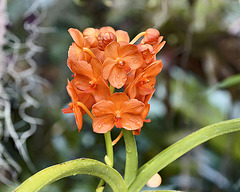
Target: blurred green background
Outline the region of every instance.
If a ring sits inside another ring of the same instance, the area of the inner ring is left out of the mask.
[[[15,63],[19,72],[26,70],[32,66],[27,53],[33,53],[32,57],[35,67],[32,76],[37,82],[27,93],[40,104],[27,108],[26,114],[43,120],[34,133],[23,143],[34,166],[27,166],[26,160],[20,155],[13,138],[4,135],[6,128],[1,131],[0,140],[3,147],[14,160],[19,167],[13,165],[6,160],[6,156],[0,156],[1,163],[0,172],[2,179],[0,183],[0,191],[10,191],[34,173],[42,169],[52,165],[77,158],[86,157],[103,161],[105,154],[104,135],[93,133],[91,126],[91,119],[84,116],[84,126],[79,134],[72,114],[62,114],[61,109],[66,107],[70,99],[66,91],[67,78],[71,79],[71,73],[66,64],[68,48],[73,41],[67,31],[70,27],[76,28],[82,31],[88,27],[100,28],[106,26],[128,31],[131,39],[139,33],[149,28],[157,28],[167,43],[158,55],[158,59],[162,59],[164,66],[162,71],[157,78],[156,91],[150,103],[151,107],[149,117],[152,123],[145,123],[140,136],[136,137],[139,155],[139,162],[140,166],[165,148],[192,132],[210,124],[240,116],[240,84],[225,86],[220,83],[225,79],[240,73],[240,1],[234,0],[87,0],[75,0],[71,1],[61,0],[8,0],[6,11],[8,16],[6,45],[3,50],[13,55],[8,56],[9,61],[14,57],[15,49],[11,34],[16,36],[22,45],[18,50],[19,58]],[[196,148],[165,168],[160,172],[163,182],[159,189],[171,189],[198,192],[240,192],[240,133],[234,133],[216,138]],[[29,123],[24,123],[25,119],[19,115],[19,105],[24,102],[23,88],[25,84],[11,73],[3,75],[4,88],[10,99],[12,120],[15,128],[21,123],[21,130],[16,131],[19,135],[28,129]],[[59,181],[47,187],[42,191],[56,191],[77,192],[94,191],[99,179],[88,176],[74,176]],[[115,152],[115,168],[122,173],[125,161],[125,151],[122,139],[114,148]],[[119,130],[113,130],[113,137],[118,136]],[[10,94],[13,88],[16,94]],[[4,162],[10,166],[4,168]]]

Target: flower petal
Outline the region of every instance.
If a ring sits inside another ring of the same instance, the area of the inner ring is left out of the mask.
[[[142,114],[143,119],[145,120],[149,112],[150,108],[150,104],[146,103],[145,106],[144,110]]]
[[[117,30],[116,33],[118,43],[119,42],[125,42],[129,43],[130,39],[128,33],[125,31],[121,30]]]
[[[73,80],[72,81],[72,82],[76,88],[84,92],[85,91],[90,89],[89,83],[91,80],[92,79],[87,76],[83,75],[75,75]],[[85,92],[88,93],[89,93],[89,91]]]
[[[102,75],[102,64],[98,59],[94,58],[91,59],[91,64],[93,72],[93,76],[97,79],[98,78]]]
[[[155,44],[157,42],[160,35],[159,31],[155,29],[151,28],[150,28],[146,30],[146,33],[143,39],[142,40],[143,45],[144,43],[151,44]]]
[[[143,117],[140,115],[134,115],[126,113],[125,113],[121,115],[121,123],[123,127],[124,128],[128,130],[135,130],[140,129],[143,125]]]
[[[96,57],[97,58],[102,62],[104,62],[105,58],[104,51],[102,51],[97,48],[91,48],[92,51]]]
[[[73,102],[77,102],[78,101],[78,97],[71,82],[68,80],[67,90],[69,95],[71,98]]]
[[[123,103],[124,103],[124,102],[129,100],[128,96],[124,93],[120,92],[116,93],[115,93],[110,96],[108,100],[113,102],[115,104],[116,108],[116,110],[120,111]]]
[[[115,31],[112,27],[108,26],[106,27],[104,27],[100,28],[99,32],[104,32],[105,33],[110,32],[114,34],[115,34]]]
[[[76,105],[74,105],[74,113],[76,121],[77,127],[78,127],[78,131],[80,131],[82,127],[83,123],[82,115],[80,107]]]
[[[115,106],[113,102],[111,101],[106,100],[102,100],[98,102],[92,106],[92,111],[93,115],[97,117],[106,115],[110,114],[114,114],[115,112]]]
[[[93,72],[92,71],[91,65],[88,62],[84,61],[74,61],[68,58],[67,62],[68,66],[71,70],[74,73],[78,74],[82,74],[91,76]]]
[[[116,88],[119,89],[124,86],[125,83],[127,79],[127,72],[126,72],[121,68],[119,68],[119,67],[115,65],[114,67],[113,67],[108,79],[111,85]]]
[[[89,110],[92,108],[93,104],[95,104],[96,101],[95,100],[92,94],[86,93],[82,93],[82,91],[76,90],[79,92],[77,92],[79,100],[78,98],[78,100],[84,104]],[[82,114],[83,114],[87,113],[82,109],[81,108]]]
[[[87,28],[83,31],[83,35],[86,40],[87,38],[87,40],[89,43],[91,47],[96,47],[97,45],[97,36],[99,32],[99,30],[97,29],[91,28]]]
[[[104,62],[102,66],[102,69],[103,77],[105,80],[108,79],[112,71],[113,67],[117,64],[116,61],[110,58],[107,58]]]
[[[132,69],[130,70],[134,70],[139,68],[143,63],[143,59],[141,54],[139,53],[134,53],[136,54],[129,55],[122,58],[122,59],[126,64],[127,65]]]
[[[118,51],[119,51],[119,56],[122,58],[129,55],[134,55],[132,54],[138,53],[138,49],[136,45],[128,44],[129,45],[124,45],[120,47]]]
[[[111,130],[114,126],[115,121],[114,120],[114,115],[110,114],[102,116],[98,117],[95,117],[93,120],[93,131],[97,133],[106,133]]]
[[[141,131],[141,128],[133,131],[133,135],[138,135],[136,136],[140,135]]]
[[[154,77],[158,75],[161,71],[163,67],[162,61],[160,60],[158,60],[152,63],[146,68],[145,72],[146,76],[154,76]]]
[[[84,37],[87,36],[96,36],[97,35],[99,30],[94,28],[87,28],[83,31],[83,35]]]
[[[82,49],[78,47],[76,43],[72,43],[72,44],[69,48],[68,52],[68,56],[71,60],[76,61],[77,61],[81,59],[82,56],[83,58],[83,54],[80,53],[82,53]]]
[[[73,113],[74,112],[72,108],[73,107],[68,106],[70,107],[68,107],[64,109],[62,109],[62,111],[64,114],[69,113]]]
[[[71,59],[73,61],[78,61],[83,60],[89,62],[91,58],[89,54],[85,52],[78,46],[77,45],[76,43],[71,43],[73,44],[69,47],[68,54],[69,59]]]
[[[77,44],[78,46],[82,48],[84,44],[84,40],[83,35],[79,30],[72,28],[71,28],[68,30],[70,34],[73,39]]]
[[[145,107],[144,104],[145,103],[141,103],[143,102],[136,100],[138,99],[131,99],[131,100],[123,102],[121,110],[121,114],[126,113],[139,115],[143,113],[141,112],[143,112]]]
[[[120,46],[120,44],[116,42],[112,42],[106,46],[105,51],[105,56],[106,58],[117,59],[119,57],[118,50]]]
[[[137,92],[138,90],[138,94],[143,95],[147,95],[153,92],[154,90],[155,83],[156,81],[155,77],[148,77],[148,82],[146,84],[139,86],[138,87]]]
[[[101,76],[97,81],[96,84],[96,86],[93,93],[92,93],[97,103],[98,102],[101,100],[105,100],[108,99],[111,94],[110,89],[106,82],[105,81]]]

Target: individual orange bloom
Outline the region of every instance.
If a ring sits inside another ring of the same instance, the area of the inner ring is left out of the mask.
[[[132,83],[128,85],[128,86],[125,90],[125,91],[131,99],[136,98],[136,97],[141,98],[140,96],[143,96],[151,94],[155,89],[154,88],[156,80],[155,78],[157,74],[159,74],[162,69],[163,66],[161,61],[159,60],[157,60],[144,69],[140,69],[136,72],[136,76]]]
[[[105,80],[103,79],[102,74],[102,66],[101,62],[97,59],[96,58],[92,58],[90,64],[85,61],[80,61],[73,64],[75,71],[72,72],[76,73],[72,82],[76,87],[76,88],[82,91],[82,93],[87,93],[92,94],[96,101],[97,102],[101,100],[106,99],[110,96],[110,89]]]
[[[164,36],[160,36],[160,34],[158,30],[151,28],[150,28],[146,30],[144,37],[141,42],[141,44],[147,44],[152,45],[152,46],[154,50],[156,55],[161,49],[162,49],[166,42],[167,41],[163,41],[162,43],[163,37]]]
[[[106,59],[103,64],[102,69],[103,67],[103,75],[104,79],[108,79],[111,85],[116,88],[121,88],[125,83],[127,79],[127,75],[130,71],[135,70],[141,66],[143,62],[143,59],[136,46],[137,45],[129,45],[131,44],[121,46],[118,42],[111,42],[105,49],[105,55]]]
[[[94,103],[94,99],[91,95],[87,94],[81,93],[74,87],[73,83],[68,81],[67,89],[68,93],[72,100],[72,101],[73,102],[69,103],[69,107],[65,109],[62,109],[63,113],[74,113],[76,121],[77,126],[79,131],[81,130],[83,122],[82,117],[83,114],[85,114],[85,112],[78,104],[78,102],[83,102],[81,103],[85,104],[88,109],[92,109],[91,108]]]
[[[101,133],[105,133],[112,129],[115,125],[118,128],[124,128],[128,130],[135,130],[140,129],[143,125],[143,121],[144,119],[142,115],[143,112],[145,107],[144,103],[141,102],[135,99],[131,99],[129,100],[128,96],[124,93],[114,93],[106,100],[102,100],[99,102],[93,105],[92,110],[93,115],[95,116],[93,122],[93,128],[94,132]]]
[[[151,28],[150,28],[146,30],[145,33],[144,37],[141,42],[143,44],[150,44],[152,45],[157,43],[160,35],[159,31],[155,29]]]
[[[141,43],[137,45],[139,52],[141,53],[146,64],[147,65],[143,65],[143,67],[144,67],[149,64],[156,60],[156,55],[155,50],[154,50],[152,45],[148,44],[141,44]]]
[[[91,58],[89,54],[87,52],[83,51],[84,47],[86,48],[90,48],[90,46],[87,40],[85,39],[84,39],[83,35],[80,31],[76,29],[71,28],[68,30],[71,36],[75,42],[69,47],[68,56],[72,61],[89,60]]]

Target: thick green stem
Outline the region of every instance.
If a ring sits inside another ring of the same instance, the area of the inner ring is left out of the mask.
[[[105,139],[106,151],[107,155],[111,162],[111,166],[110,164],[109,166],[113,167],[114,163],[113,153],[113,149],[111,136],[111,132],[110,131],[104,134]]]
[[[130,187],[128,192],[137,192],[141,190],[149,179],[157,172],[158,172],[175,160],[195,147],[217,136],[219,136],[223,134],[229,133],[240,130],[240,119],[234,119],[232,120],[224,121],[222,122],[207,126],[191,134],[172,145],[160,153],[148,162],[141,167],[138,172],[138,174],[135,180]]]
[[[43,187],[60,179],[65,177],[72,176],[79,174],[89,175],[96,176],[100,178],[101,178],[108,183],[114,192],[127,192],[127,189],[121,175],[114,169],[96,160],[88,159],[78,159],[70,161],[64,163],[52,166],[41,171],[37,173],[31,177],[23,183],[16,189],[15,188],[14,192],[36,192],[43,188]]]
[[[138,161],[137,148],[134,136],[132,132],[133,131],[127,131],[129,130],[122,129],[123,133],[124,140],[125,144],[126,152],[126,158],[125,169],[124,180],[126,184],[126,185],[128,188],[135,179],[137,174],[138,166]]]
[[[113,167],[114,162],[113,155],[113,149],[111,136],[111,132],[110,131],[104,134],[105,139],[105,143],[106,147],[107,158],[105,158],[105,162],[106,162],[108,166]],[[96,191],[99,192],[103,191],[104,190],[105,182],[102,178],[99,183]]]

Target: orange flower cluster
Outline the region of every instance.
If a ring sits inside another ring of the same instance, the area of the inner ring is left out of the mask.
[[[131,42],[128,33],[122,30],[115,31],[112,27],[103,27],[100,29],[88,28],[83,31],[83,33],[76,29],[70,28],[69,32],[74,41],[70,47],[68,53],[68,58],[67,62],[68,66],[73,73],[73,81],[68,81],[67,90],[72,100],[68,108],[62,110],[65,113],[74,113],[79,132],[81,130],[83,121],[81,116],[87,112],[93,120],[93,131],[99,133],[106,133],[115,126],[118,128],[124,128],[128,130],[133,130],[134,134],[138,135],[148,114],[150,107],[148,103],[154,92],[155,80],[156,75],[159,74],[162,68],[162,61],[156,59],[156,54],[161,50],[165,43],[158,30],[150,28],[136,36]],[[144,36],[138,45],[133,44],[143,36]],[[113,94],[115,88],[120,90]],[[92,114],[88,111],[92,109]]]

